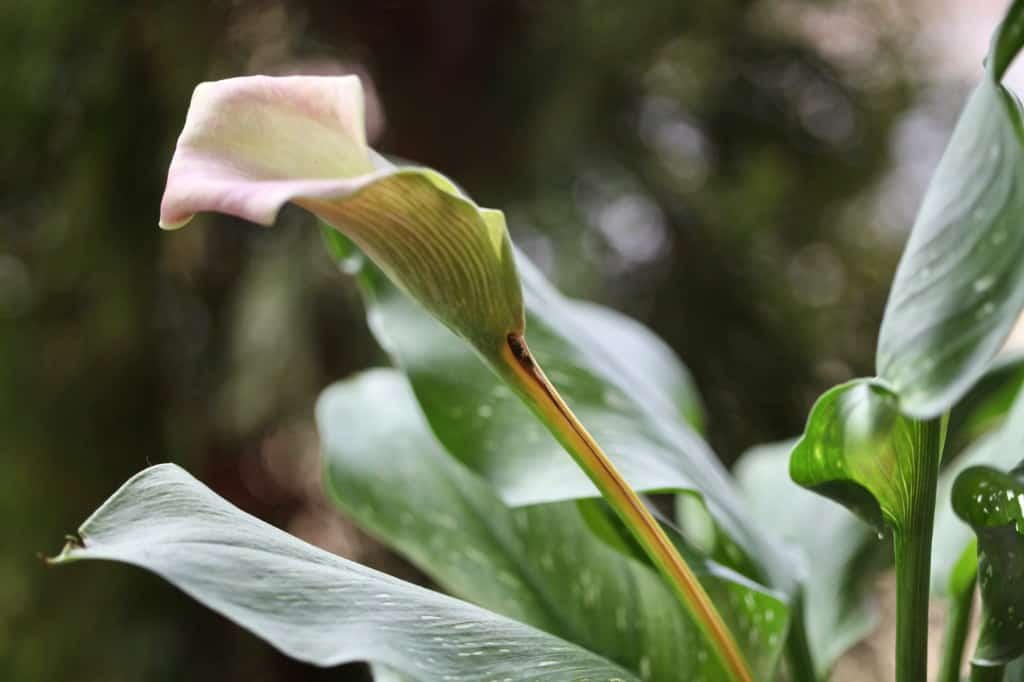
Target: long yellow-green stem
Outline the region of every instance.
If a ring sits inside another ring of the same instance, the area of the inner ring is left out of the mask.
[[[634,491],[616,469],[598,444],[578,420],[530,354],[522,335],[510,334],[501,352],[503,374],[509,378],[526,402],[541,418],[596,486],[643,548],[654,564],[667,580],[708,641],[724,668],[735,682],[752,682],[752,677],[746,661],[734,638],[707,594],[674,545]]]

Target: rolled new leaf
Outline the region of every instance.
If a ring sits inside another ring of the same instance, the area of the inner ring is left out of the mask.
[[[1019,467],[1007,473],[988,466],[975,466],[962,471],[954,484],[952,496],[954,509],[958,516],[971,526],[977,536],[978,546],[977,574],[983,605],[982,627],[973,662],[976,666],[991,667],[1001,666],[1024,654],[1024,578],[1024,469]]]
[[[962,523],[955,509],[952,491],[960,473],[971,467],[985,466],[1004,471],[1011,469],[1019,462],[1024,448],[1024,397],[1018,395],[1007,413],[1001,416],[1004,422],[998,428],[979,439],[945,469],[939,481],[936,520],[934,540],[935,544],[932,560],[933,587],[940,593],[944,593],[947,586],[957,558],[973,540],[972,531]],[[1003,407],[1004,401],[999,400],[999,406]]]
[[[791,454],[790,471],[794,481],[840,502],[875,526],[879,533],[892,531],[898,593],[897,614],[896,670],[899,681],[925,679],[926,640],[918,635],[927,625],[927,596],[930,577],[929,566],[938,471],[944,444],[947,418],[921,421],[904,416],[897,396],[884,383],[873,379],[861,379],[836,387],[819,398],[810,415],[805,433]]]
[[[875,379],[857,379],[829,390],[818,399],[811,411],[804,434],[794,447],[790,459],[790,475],[795,482],[841,503],[881,533],[904,527],[910,518],[912,502],[908,482],[919,479],[925,430],[921,423],[902,415],[897,397],[887,385]]]
[[[427,168],[394,167],[366,146],[363,118],[363,95],[358,77],[277,77],[253,76],[200,84],[196,89],[171,163],[159,221],[166,230],[183,226],[197,213],[214,210],[265,225],[272,224],[282,206],[290,201],[308,210],[353,240],[394,282],[491,361],[509,333],[521,333],[524,327],[522,297],[503,214],[499,211],[480,208],[444,176]]]

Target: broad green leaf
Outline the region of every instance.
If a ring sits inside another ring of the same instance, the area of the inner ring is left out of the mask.
[[[1003,72],[1020,47],[1022,3],[1015,2],[996,36],[987,71],[969,99],[928,188],[897,271],[880,332],[877,359],[878,374],[893,386],[906,413],[924,420],[948,411],[983,373],[1004,342],[1024,306],[1024,155],[1021,136],[1021,109],[1016,97],[999,84]]]
[[[386,666],[378,664],[371,664],[371,671],[374,682],[416,682],[415,678],[411,677]]]
[[[650,680],[725,679],[694,625],[656,573],[651,568],[620,553],[594,535],[572,500],[510,510],[491,486],[446,453],[432,434],[406,379],[395,370],[374,370],[328,388],[318,402],[317,417],[325,454],[326,480],[330,496],[363,527],[397,549],[451,593],[536,626],[598,652]],[[702,581],[739,640],[759,679],[768,679],[778,659],[787,624],[787,607],[776,595],[723,568],[694,561],[694,569],[703,569]]]
[[[631,381],[635,383],[647,383],[646,391],[652,394],[662,394],[669,400],[668,405],[674,408],[677,416],[683,419],[698,432],[703,431],[705,418],[703,405],[697,388],[689,371],[668,345],[637,321],[606,307],[585,301],[563,299],[571,309],[579,324],[587,329],[589,336],[603,338],[608,345],[615,348],[617,353],[629,360],[632,372]]]
[[[950,413],[946,456],[944,461],[948,461],[959,452],[987,432],[1000,425],[1010,410],[1024,382],[1024,354],[1015,353],[997,359],[985,374],[953,407]]]
[[[1024,578],[1024,468],[1007,473],[991,467],[976,466],[965,469],[957,478],[952,493],[954,511],[976,532],[978,544],[977,573],[983,605],[982,626],[973,661],[976,665],[987,666],[1003,665],[1024,654]]]
[[[796,483],[841,503],[882,533],[891,528],[900,528],[909,519],[911,503],[905,482],[917,479],[924,434],[923,424],[902,415],[897,397],[881,382],[874,379],[858,379],[833,388],[821,396],[812,408],[804,434],[793,449],[790,462],[790,475]]]
[[[1005,471],[1012,468],[1019,462],[1024,451],[1024,397],[1018,396],[1005,420],[1000,427],[979,439],[948,467],[940,476],[937,494],[937,504],[932,557],[932,589],[942,594],[946,590],[954,563],[965,547],[973,541],[973,533],[954,511],[952,490],[959,474],[970,467],[987,466]]]
[[[496,360],[508,334],[523,330],[522,297],[503,213],[477,206],[450,180],[435,171],[416,167],[397,168],[366,146],[363,93],[358,77],[252,76],[200,84],[195,91],[170,165],[159,224],[168,230],[180,227],[204,210],[225,213],[265,225],[272,225],[283,205],[290,202],[304,208],[353,240],[390,278],[454,332],[468,340],[484,356]]]
[[[84,559],[107,559],[136,565],[158,574],[205,605],[241,625],[294,659],[329,667],[353,660],[370,660],[421,682],[440,680],[547,680],[639,681],[634,676],[597,655],[534,628],[440,594],[404,582],[313,547],[233,507],[179,467],[167,464],[154,466],[133,477],[85,522],[79,532],[80,542],[71,542],[55,561],[59,564]]]
[[[733,483],[715,455],[682,416],[693,414],[694,400],[687,375],[661,341],[637,324],[607,310],[569,300],[556,291],[521,253],[516,255],[528,316],[527,338],[534,356],[588,430],[594,435],[632,486],[639,491],[689,490],[699,493],[723,531],[750,556],[757,558],[780,588],[788,584],[788,561],[766,532],[746,513]],[[457,339],[366,264],[360,272],[372,330],[407,376],[435,434],[451,454],[494,485],[507,505],[519,506],[597,496],[597,490],[558,443],[520,400]],[[352,255],[335,250],[348,263]]]
[[[955,562],[952,570],[949,575],[947,590],[950,595],[955,597],[964,595],[968,591],[973,591],[977,574],[977,544],[972,540],[966,546],[960,556]]]
[[[752,512],[769,523],[787,540],[800,549],[803,618],[812,655],[819,678],[825,679],[831,666],[840,655],[867,636],[875,628],[876,616],[871,600],[872,580],[882,565],[876,558],[883,546],[865,525],[842,507],[795,484],[789,477],[789,454],[795,442],[787,441],[754,447],[739,459],[734,469],[736,477],[748,501]]]

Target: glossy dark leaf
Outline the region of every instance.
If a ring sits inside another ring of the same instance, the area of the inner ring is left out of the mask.
[[[596,537],[572,500],[510,510],[491,487],[445,452],[431,432],[404,377],[395,370],[375,370],[330,387],[323,395],[316,410],[326,459],[326,480],[331,497],[366,529],[400,551],[447,590],[490,609],[534,625],[591,649],[651,680],[724,679],[716,660],[708,653],[698,631],[655,572]],[[693,566],[702,572],[701,579],[740,642],[759,679],[768,679],[776,664],[785,636],[788,610],[779,597],[722,568],[698,561]]]
[[[999,428],[978,439],[974,444],[943,471],[939,481],[932,558],[932,589],[944,595],[956,559],[973,538],[972,530],[963,523],[953,508],[953,488],[959,474],[970,467],[987,466],[1003,471],[1011,469],[1019,462],[1024,451],[1024,400],[1019,395]]]
[[[951,465],[941,474],[938,485],[931,562],[931,591],[943,596],[953,597],[950,589],[958,559],[964,550],[974,539],[973,531],[954,512],[952,502],[952,488],[957,476],[965,469],[974,466],[988,464],[1003,468],[1012,467],[1018,455],[1007,456],[1006,451],[1000,447],[1001,440],[998,432],[984,435],[970,447]]]
[[[59,564],[85,559],[106,559],[137,565],[160,575],[202,603],[256,634],[293,658],[324,667],[355,660],[371,660],[410,678],[425,680],[545,680],[588,679],[612,682],[639,682],[637,678],[599,656],[532,627],[400,580],[320,550],[235,508],[175,465],[155,465],[132,478],[81,526],[79,542],[70,543],[55,561]]]
[[[974,664],[987,666],[1002,665],[1024,654],[1024,534],[1024,471],[1018,470],[1007,473],[991,467],[976,466],[965,469],[957,478],[952,493],[954,510],[976,532],[978,544],[978,578],[983,604],[982,628],[974,658]]]

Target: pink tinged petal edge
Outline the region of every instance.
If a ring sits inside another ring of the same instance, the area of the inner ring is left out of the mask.
[[[207,83],[197,87],[171,164],[159,221],[164,230],[181,227],[200,211],[220,212],[265,225],[273,224],[282,205],[292,201],[351,238],[393,281],[457,334],[467,339],[483,353],[492,354],[510,331],[523,330],[522,296],[503,215],[498,211],[480,208],[448,178],[423,166],[398,168],[369,148],[364,140],[362,89],[356,77],[297,77],[271,78],[259,76]]]
[[[171,230],[187,224],[195,213],[206,211],[222,212],[265,225],[272,225],[282,204],[297,198],[322,198],[350,194],[374,179],[375,160],[365,141],[362,86],[356,76],[328,77],[300,76],[280,77],[252,76],[200,84],[195,90],[183,130],[171,162],[160,214],[160,227]]]

